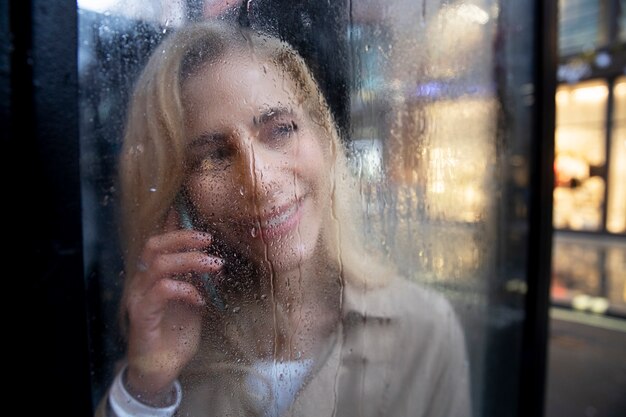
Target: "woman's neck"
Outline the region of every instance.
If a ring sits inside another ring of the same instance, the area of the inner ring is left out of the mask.
[[[281,271],[270,274],[270,279],[264,280],[267,284],[269,306],[276,308],[279,313],[277,319],[280,323],[276,340],[275,353],[285,359],[296,359],[302,355],[306,357],[316,356],[316,352],[320,347],[334,331],[339,321],[341,300],[341,280],[338,267],[334,267],[334,262],[325,262],[317,258],[315,262],[308,262],[300,264],[298,268],[291,271]]]

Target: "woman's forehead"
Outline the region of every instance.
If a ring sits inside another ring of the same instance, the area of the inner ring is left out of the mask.
[[[254,60],[246,60],[241,57],[234,57],[205,65],[183,84],[183,98],[187,119],[194,118],[200,116],[204,119],[208,118],[226,122],[231,119],[241,117],[247,114],[250,118],[258,116],[268,109],[279,108],[293,109],[298,106],[295,91],[295,84],[287,73],[278,70],[274,65]]]
[[[260,59],[252,54],[248,56],[227,56],[215,62],[209,62],[204,65],[183,83],[183,92],[187,94],[199,88],[203,90],[208,89],[219,90],[227,93],[247,87],[252,87],[248,93],[253,94],[263,91],[293,95],[292,91],[295,87],[291,74],[284,70],[279,70],[276,66],[265,59]]]

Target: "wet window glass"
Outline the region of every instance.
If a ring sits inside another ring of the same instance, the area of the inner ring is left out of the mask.
[[[79,0],[79,53],[82,186],[86,284],[89,296],[93,396],[97,416],[224,416],[514,416],[517,404],[521,331],[524,319],[530,139],[534,96],[532,33],[535,2],[492,0],[454,1],[271,1],[267,0],[107,1]],[[602,149],[592,148],[590,165],[603,164]],[[587,98],[582,88],[568,94]]]
[[[626,185],[623,179],[626,178],[626,77],[619,77],[615,83],[613,96],[614,102],[614,113],[611,141],[611,159],[609,167],[609,184],[607,222],[607,231],[614,233],[626,233]]]
[[[605,146],[606,138],[606,111],[608,95],[608,87],[605,81],[587,81],[572,86],[564,84],[558,88],[556,96],[556,142],[554,206],[553,222],[555,227],[576,230],[601,230],[603,226],[602,213],[604,204],[605,182],[603,175],[606,162]]]

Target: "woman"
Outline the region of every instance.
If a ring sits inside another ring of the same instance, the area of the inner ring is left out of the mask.
[[[439,297],[395,276],[394,270],[365,252],[358,240],[354,190],[345,157],[331,113],[304,62],[289,46],[271,37],[213,23],[202,23],[183,28],[158,47],[138,81],[129,114],[120,169],[127,264],[124,302],[128,339],[128,364],[118,376],[98,412],[112,415],[257,416],[310,415],[469,416],[466,363],[462,335],[450,306]]]

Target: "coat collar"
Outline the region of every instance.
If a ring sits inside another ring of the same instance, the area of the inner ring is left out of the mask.
[[[292,406],[288,415],[307,415],[306,410],[316,410],[317,415],[335,415],[334,410],[341,392],[341,383],[342,369],[346,364],[346,357],[354,355],[350,339],[352,333],[369,329],[373,330],[382,327],[392,325],[399,312],[394,306],[392,294],[396,282],[392,279],[387,285],[368,288],[366,285],[356,285],[352,283],[346,283],[343,288],[342,322],[329,340],[325,353],[321,357],[317,367],[312,371]]]

